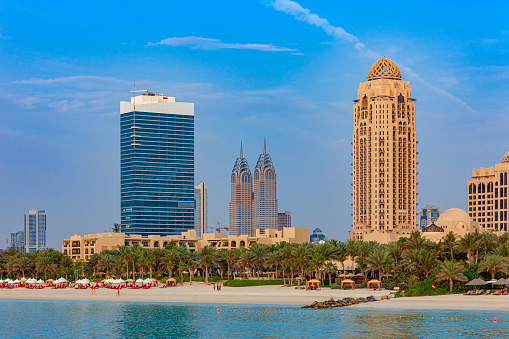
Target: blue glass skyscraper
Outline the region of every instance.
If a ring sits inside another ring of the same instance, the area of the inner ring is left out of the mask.
[[[130,102],[120,102],[121,191],[121,231],[127,234],[156,235],[168,235],[177,234],[194,228],[194,103],[175,102],[175,98],[147,91],[147,92],[132,98]]]

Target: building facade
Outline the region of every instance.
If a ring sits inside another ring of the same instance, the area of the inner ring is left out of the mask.
[[[287,211],[283,212],[279,212],[278,215],[278,230],[282,230],[282,229],[287,227],[291,227],[291,216],[290,211]]]
[[[412,95],[412,88],[407,80],[403,82],[399,68],[390,59],[382,58],[373,64],[368,75],[368,81],[360,83],[356,100],[354,100],[354,128],[352,145],[353,187],[353,223],[349,239],[386,242],[403,234],[408,234],[416,230],[417,187],[416,114],[415,100]]]
[[[509,152],[507,152],[503,158],[502,163],[486,168],[472,169],[472,179],[467,180],[467,193],[468,213],[471,218],[479,223],[480,231],[498,231],[507,232],[508,228],[508,180],[507,178],[509,170]]]
[[[42,210],[30,209],[28,213],[24,215],[24,233],[25,239],[24,238],[25,252],[30,253],[40,250],[46,249],[46,213]]]
[[[246,158],[244,158],[242,144],[241,142],[240,156],[236,161],[231,174],[231,200],[229,206],[229,218],[230,224],[229,231],[231,235],[239,236],[240,235],[247,235],[251,236],[254,234],[253,223],[253,183],[252,176],[249,165]]]
[[[207,233],[207,191],[205,182],[201,182],[201,183],[195,186],[195,212],[194,216],[195,228],[198,237],[200,237],[205,233]]]
[[[314,244],[314,245],[318,245],[326,241],[326,237],[325,236],[320,228],[315,228],[312,233],[310,237],[310,242]]]
[[[175,98],[147,91],[147,92],[132,98],[130,102],[120,102],[121,186],[121,231],[127,234],[162,235],[179,234],[195,227],[194,218],[195,203],[194,198],[194,103],[175,102]]]
[[[432,205],[427,205],[427,206],[421,209],[420,218],[420,228],[421,230],[428,226],[432,223],[436,221],[440,216],[440,209]]]
[[[7,249],[11,249],[16,250],[21,252],[25,252],[25,236],[24,231],[16,231],[18,232],[10,233],[10,239],[9,248]]]
[[[213,247],[219,249],[233,249],[248,248],[254,243],[259,243],[268,245],[281,243],[281,242],[302,244],[308,242],[310,238],[310,228],[302,228],[290,227],[281,231],[275,230],[256,230],[254,236],[246,235],[232,235],[226,236],[221,233],[205,233],[202,238],[198,238],[195,230],[186,231],[178,235],[163,236],[155,235],[144,236],[135,234],[127,235],[124,233],[109,233],[85,234],[82,236],[76,234],[67,239],[63,239],[62,250],[62,254],[69,256],[73,261],[81,259],[85,260],[89,259],[92,254],[101,252],[107,250],[117,250],[119,246],[132,246],[136,245],[146,248],[163,248],[171,242],[187,248],[190,252],[199,251],[206,246]]]
[[[278,202],[276,192],[276,171],[270,155],[266,152],[266,140],[264,140],[264,147],[263,152],[259,157],[254,172],[253,217],[253,225],[255,229],[278,229]]]

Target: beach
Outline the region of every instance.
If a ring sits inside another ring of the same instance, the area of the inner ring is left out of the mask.
[[[122,289],[119,296],[116,295],[116,290],[100,288],[93,295],[90,289],[84,290],[78,290],[70,288],[60,289],[47,288],[40,290],[34,290],[22,288],[0,290],[0,299],[54,300],[91,301],[152,302],[163,303],[186,303],[234,304],[253,305],[260,304],[301,306],[308,305],[315,301],[324,301],[332,298],[337,299],[349,297],[357,298],[362,297],[388,295],[391,291],[386,290],[378,291],[363,289],[345,290],[322,288],[321,290],[311,291],[279,286],[231,287],[222,286],[221,291],[215,291],[212,285],[206,285],[200,282],[195,282],[191,287],[187,284],[183,286],[163,288],[155,287],[148,289]],[[449,310],[484,310],[489,311],[500,310],[509,311],[509,296],[476,296],[454,295],[443,295],[439,296],[398,298],[354,305],[346,308],[351,308],[381,310],[401,310],[424,309]]]

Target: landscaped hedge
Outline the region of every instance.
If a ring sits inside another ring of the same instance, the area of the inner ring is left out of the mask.
[[[237,287],[257,286],[268,285],[283,285],[283,281],[281,280],[228,280],[223,283],[224,286]]]

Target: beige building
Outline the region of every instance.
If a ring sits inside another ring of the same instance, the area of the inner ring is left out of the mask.
[[[257,229],[254,237],[247,235],[234,235],[226,236],[221,233],[207,233],[203,234],[203,238],[197,238],[196,230],[190,230],[177,235],[162,236],[156,235],[151,235],[144,237],[140,235],[127,235],[123,233],[110,233],[85,234],[82,236],[76,234],[67,239],[63,239],[62,254],[69,256],[72,260],[87,259],[94,253],[99,253],[106,250],[117,250],[119,246],[132,246],[136,244],[144,248],[163,248],[172,241],[180,246],[184,246],[192,252],[199,251],[206,246],[210,246],[220,249],[248,248],[252,243],[258,243],[270,245],[283,242],[292,243],[304,243],[309,242],[310,236],[310,228],[305,228],[290,227],[283,230],[261,229]]]
[[[266,140],[264,140],[264,149],[257,162],[254,172],[254,183],[253,206],[253,225],[254,229],[278,229],[278,201],[276,195],[276,171],[270,156],[266,150]]]
[[[383,58],[374,63],[368,74],[368,81],[359,83],[358,96],[354,103],[353,162],[353,226],[350,232],[350,239],[365,240],[376,240],[384,242],[395,240],[401,235],[416,231],[417,163],[416,117],[415,100],[412,95],[412,88],[409,82],[401,80],[401,73],[396,64],[389,59]]]
[[[482,231],[488,230],[508,232],[508,180],[507,178],[509,170],[509,152],[507,152],[503,158],[502,163],[486,168],[472,169],[472,179],[467,181],[467,191],[468,211],[469,215],[473,220],[478,222]]]
[[[236,161],[231,174],[231,199],[229,207],[229,217],[230,225],[229,230],[231,235],[247,235],[251,236],[254,234],[253,227],[253,185],[252,176],[249,165],[246,158],[244,158],[242,144],[241,142],[240,156]]]
[[[479,229],[479,223],[473,220],[464,210],[457,208],[451,208],[442,213],[436,221],[422,230],[422,236],[435,242],[440,241],[445,235],[452,231],[454,235],[458,238]]]

